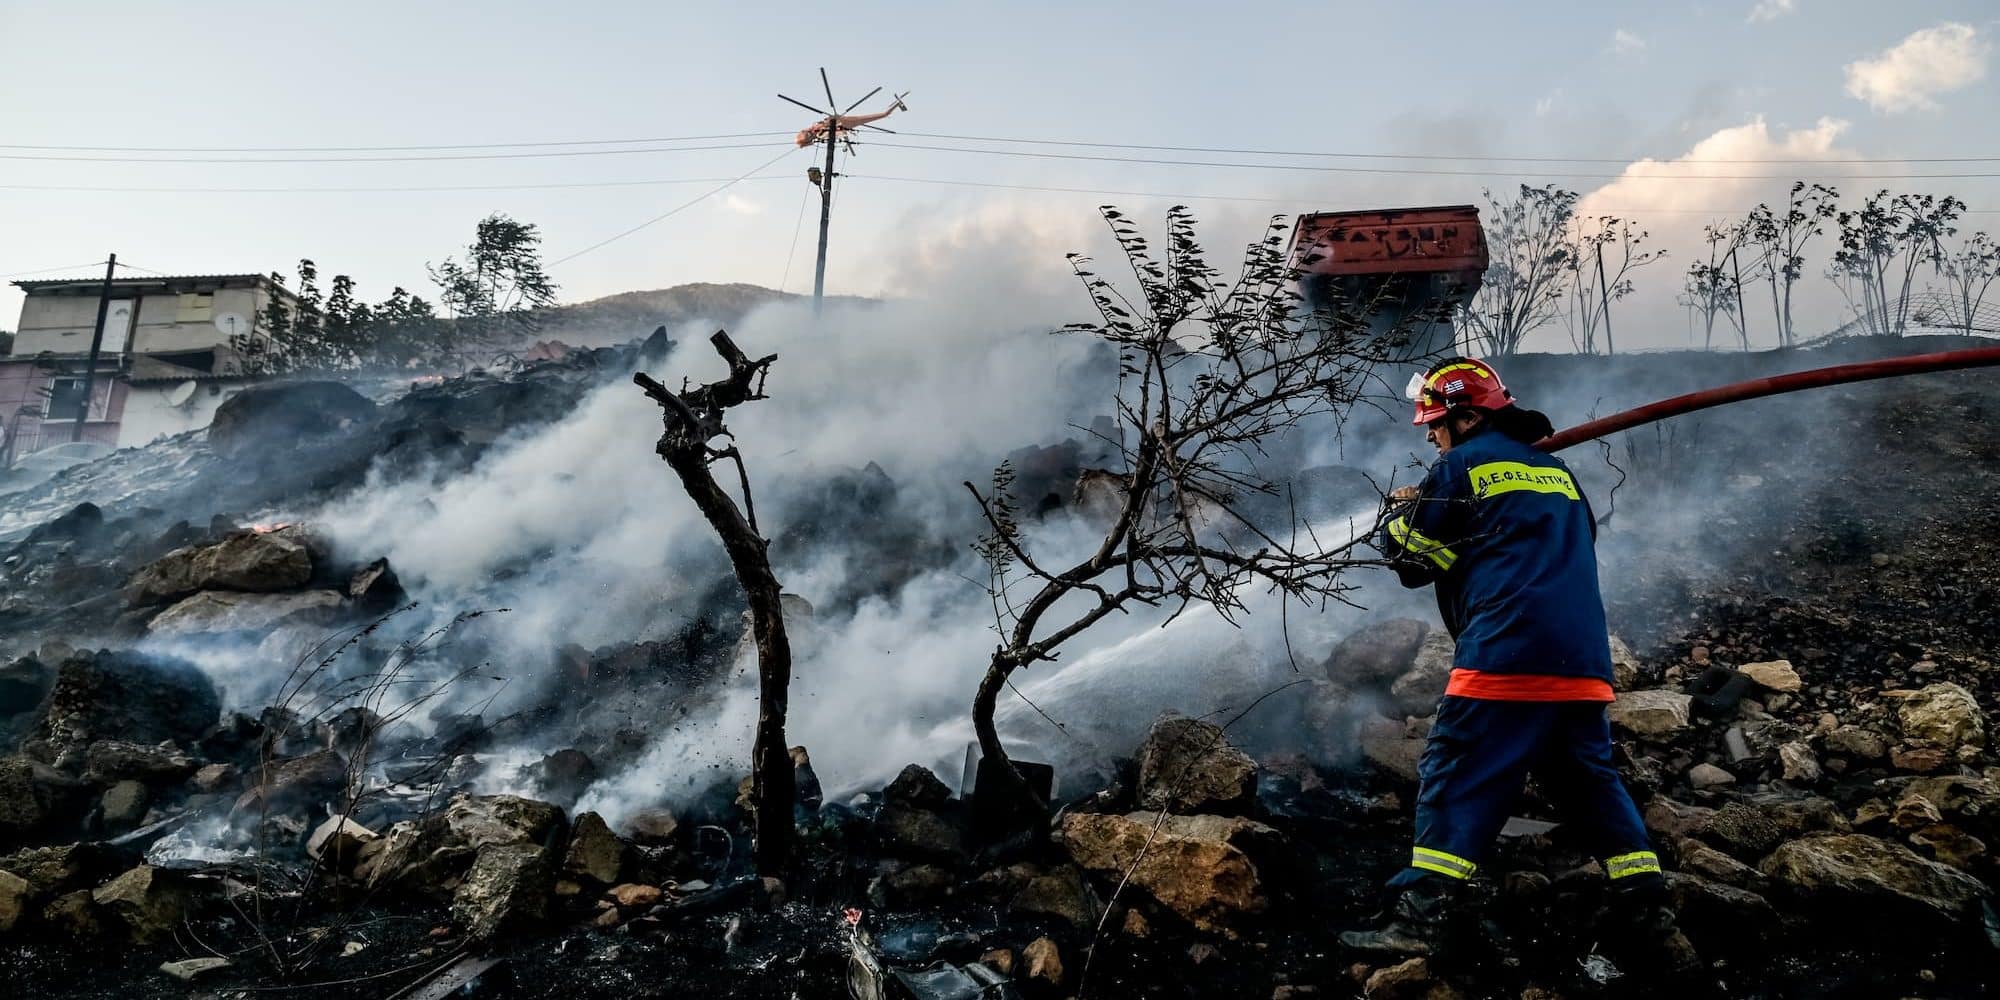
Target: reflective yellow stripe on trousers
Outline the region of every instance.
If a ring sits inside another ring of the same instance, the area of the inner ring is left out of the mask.
[[[1657,854],[1651,851],[1641,851],[1609,858],[1603,862],[1608,878],[1612,880],[1644,873],[1660,873],[1662,869]]]
[[[1445,852],[1418,846],[1413,848],[1411,866],[1420,869],[1446,875],[1461,880],[1470,878],[1476,870],[1477,864],[1468,860]]]

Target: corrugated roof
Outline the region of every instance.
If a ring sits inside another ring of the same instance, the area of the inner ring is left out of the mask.
[[[208,274],[204,275],[170,275],[119,277],[113,279],[112,285],[131,284],[153,284],[173,282],[234,281],[250,280],[255,281],[268,281],[268,276],[261,274]],[[42,288],[66,286],[100,286],[104,280],[100,277],[93,278],[17,280],[11,283],[16,287],[30,291]]]

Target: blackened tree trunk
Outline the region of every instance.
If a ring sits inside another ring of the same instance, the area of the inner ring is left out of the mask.
[[[747,601],[758,663],[760,712],[753,749],[753,800],[755,804],[755,864],[759,875],[782,876],[789,862],[794,832],[795,775],[784,730],[791,670],[791,654],[782,615],[781,588],[769,562],[768,543],[757,530],[747,474],[733,445],[716,449],[709,442],[728,435],[721,416],[729,407],[763,398],[762,382],[775,355],[752,361],[742,354],[723,331],[710,340],[730,367],[729,378],[675,393],[640,372],[633,379],[663,408],[665,429],[655,449],[679,477],[684,489],[719,536]],[[737,464],[744,502],[740,508],[712,474],[713,463],[727,458]]]

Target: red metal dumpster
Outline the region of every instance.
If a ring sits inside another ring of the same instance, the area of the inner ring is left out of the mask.
[[[1490,259],[1475,205],[1461,205],[1319,213],[1300,216],[1294,228],[1290,256],[1307,307],[1337,319],[1335,326],[1382,339],[1390,348],[1389,357],[1414,363],[1452,352],[1456,341],[1451,316],[1477,292]]]

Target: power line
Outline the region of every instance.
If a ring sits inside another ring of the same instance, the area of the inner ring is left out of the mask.
[[[1764,174],[1746,175],[1722,174],[1645,174],[1590,172],[1550,172],[1463,170],[1431,168],[1325,166],[1148,158],[985,149],[882,141],[877,144],[883,147],[1028,158],[1136,164],[1191,166],[1233,169],[1273,170],[1318,173],[1460,176],[1550,179],[1584,178],[1605,179],[1692,180],[1849,180],[1984,179],[2000,177],[2000,173],[1918,174],[1850,174],[1828,175]]]
[[[1474,153],[1391,153],[1356,151],[1290,150],[1253,147],[1225,147],[915,132],[900,132],[910,137],[968,142],[1210,154],[1404,161],[1427,161],[1628,164],[1640,159],[1664,160],[1658,157],[1628,157],[1478,154]],[[0,149],[53,152],[183,153],[320,153],[443,152],[469,150],[618,146],[790,136],[790,130],[606,139],[547,140],[483,143],[386,145],[158,147],[0,143]],[[1959,156],[1951,157],[1848,157],[1835,160],[1799,158],[1713,158],[1693,162],[1729,165],[1952,163],[2000,162],[2000,156]],[[284,160],[262,159],[247,162],[289,162]]]
[[[266,164],[297,163],[428,162],[521,159],[648,154],[752,148],[768,148],[775,145],[792,146],[790,142],[758,142],[651,148],[570,150],[543,152],[450,154],[433,156],[408,156],[404,155],[337,157],[169,157],[147,156],[115,157],[0,153],[0,160],[101,163]]]
[[[611,145],[630,145],[727,139],[789,136],[794,133],[788,130],[685,136],[620,139],[536,141],[497,143],[429,145],[247,147],[175,147],[0,144],[0,149],[56,151],[161,153],[283,153],[306,152],[398,152]]]
[[[1161,145],[966,135],[901,131],[906,136],[960,141],[1193,153],[1414,161],[1438,160],[1480,162],[1578,163],[1630,164],[1642,159],[1651,159],[1657,162],[1683,162],[1671,157],[1664,160],[1656,157],[1607,157],[1517,156],[1479,154],[1391,153],[1274,150],[1270,149]],[[1836,160],[1796,158],[1704,159],[1689,162],[1705,164],[1753,165],[1852,163],[1866,164],[1919,163],[1969,163],[2000,162],[2000,156],[1969,156],[1965,157],[1913,157],[1843,158]]]
[[[103,265],[106,261],[89,262],[63,266],[29,270],[4,274],[0,274],[0,280],[79,269],[86,267],[95,267]]]
[[[783,152],[755,168],[671,209],[635,226],[551,262],[546,266],[553,267],[558,266],[643,230],[713,196],[734,185],[748,179],[754,174],[759,173],[795,152],[795,148],[788,148]]]
[[[731,179],[722,177],[663,178],[620,181],[527,183],[513,184],[326,187],[154,187],[0,184],[0,190],[20,190],[105,193],[263,193],[282,194],[325,193],[404,193],[629,187],[697,183],[715,183]],[[748,178],[748,180],[773,180],[779,178]]]
[[[994,189],[1189,200],[1247,202],[1292,205],[1313,201],[1309,196],[1283,198],[1214,194],[1031,185],[903,176],[848,173],[843,176],[855,179]],[[1640,209],[1606,208],[1606,212],[1637,215],[1662,214],[1710,215],[1719,217],[1745,214],[1752,210],[1747,208],[1692,209],[1686,208],[1649,208]],[[1969,215],[2000,214],[2000,210],[1969,210],[1962,213]]]

